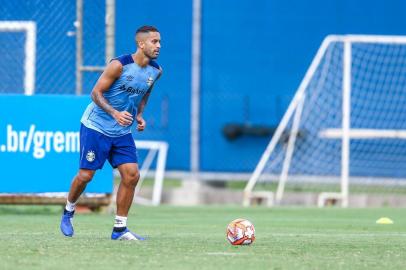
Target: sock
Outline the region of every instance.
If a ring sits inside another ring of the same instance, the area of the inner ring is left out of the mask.
[[[66,211],[73,212],[75,210],[76,202],[72,203],[67,200],[67,202],[65,208]]]
[[[116,215],[115,220],[113,231],[117,232],[121,232],[125,230],[127,225],[127,217],[120,216]]]

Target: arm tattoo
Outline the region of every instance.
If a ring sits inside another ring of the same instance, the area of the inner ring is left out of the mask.
[[[100,107],[105,111],[111,115],[115,110],[108,102],[105,98],[102,93],[93,91],[91,97],[92,95],[92,100]]]

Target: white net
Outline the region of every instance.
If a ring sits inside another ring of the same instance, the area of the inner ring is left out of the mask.
[[[76,81],[75,75],[76,65],[76,25],[77,1],[73,0],[64,1],[54,0],[45,1],[37,0],[17,0],[13,1],[2,1],[0,8],[0,51],[2,58],[0,65],[0,94],[74,94]],[[84,65],[105,65],[105,0],[83,0],[82,12],[83,16],[83,52],[82,57]],[[82,84],[85,94],[97,79],[97,74],[87,73],[84,77]],[[28,24],[35,24],[34,43],[27,42],[29,30],[21,25]],[[34,52],[34,59],[29,59],[28,52]],[[27,68],[27,58],[30,62]],[[17,23],[21,27],[16,27]],[[31,64],[30,60],[34,60]]]
[[[350,192],[367,192],[376,188],[400,191],[399,187],[406,183],[406,120],[406,38],[378,38],[368,37],[366,41],[351,35],[348,58],[344,58],[345,54],[344,37],[332,39],[324,49],[319,50],[319,56],[313,63],[314,68],[309,69],[308,75],[302,84],[303,98],[297,98],[295,106],[284,127],[280,126],[282,133],[272,139],[275,143],[273,150],[263,156],[264,166],[256,169],[260,173],[258,178],[253,177],[250,184],[257,183],[256,189],[262,189],[271,182],[282,184],[278,191],[283,192],[283,185],[286,179],[286,189],[297,190],[306,189],[316,191],[341,191],[342,185],[343,135],[347,134],[349,138],[349,160],[348,164]],[[349,128],[346,134],[343,129],[343,117],[344,75],[346,71],[349,76]],[[295,116],[298,121],[296,137],[294,127]],[[290,156],[288,144],[290,139],[292,147]],[[348,60],[350,64],[346,66],[343,59]]]

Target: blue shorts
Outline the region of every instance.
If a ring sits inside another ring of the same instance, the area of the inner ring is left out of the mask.
[[[128,134],[118,137],[110,137],[92,129],[88,128],[82,124],[80,131],[80,169],[85,169],[94,170],[101,169],[107,159],[113,168],[126,163],[138,163],[138,160],[136,148],[132,135]]]

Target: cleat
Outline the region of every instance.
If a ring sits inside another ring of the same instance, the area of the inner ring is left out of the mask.
[[[72,221],[74,213],[74,211],[70,212],[65,210],[62,216],[60,226],[61,231],[65,236],[72,237],[74,233],[73,224],[72,226]]]
[[[142,237],[132,232],[128,229],[127,229],[122,232],[117,232],[113,231],[111,237],[112,240],[128,240],[143,241],[147,239],[144,237]]]

